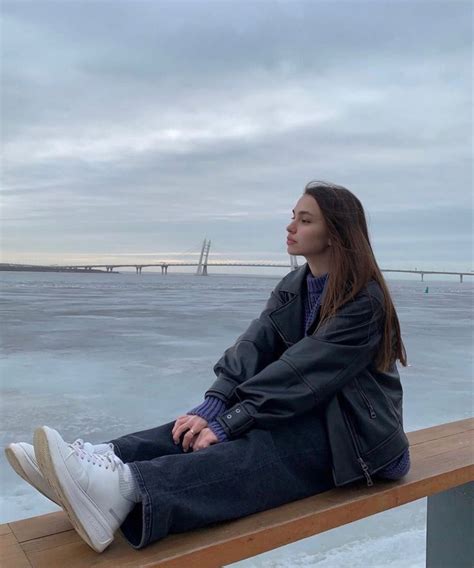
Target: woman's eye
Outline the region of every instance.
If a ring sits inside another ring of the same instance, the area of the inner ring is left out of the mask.
[[[302,219],[302,221],[301,219],[302,223],[310,223],[310,221],[306,219]],[[295,220],[295,217],[291,217],[291,221]]]

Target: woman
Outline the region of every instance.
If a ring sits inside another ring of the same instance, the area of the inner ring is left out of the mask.
[[[105,550],[118,527],[132,546],[139,549],[171,533],[186,531],[212,523],[245,516],[361,479],[373,486],[375,476],[395,480],[408,473],[410,465],[407,440],[402,423],[402,389],[395,359],[406,365],[406,355],[394,306],[371,248],[364,211],[360,201],[346,188],[317,180],[308,184],[296,205],[288,228],[288,253],[306,257],[306,264],[287,274],[274,289],[263,312],[224,354],[213,368],[217,378],[205,395],[204,402],[173,422],[94,446],[79,439],[68,445],[55,430],[45,426],[35,431],[34,446],[22,443],[7,447],[8,460],[19,474],[64,508],[78,532],[95,551]]]

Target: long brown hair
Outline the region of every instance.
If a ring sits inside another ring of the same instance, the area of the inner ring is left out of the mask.
[[[373,279],[379,284],[384,296],[385,319],[384,330],[375,363],[377,370],[388,371],[395,360],[399,360],[403,366],[407,366],[406,350],[401,337],[399,320],[388,288],[376,261],[370,241],[364,209],[358,198],[345,187],[322,181],[312,181],[305,186],[304,194],[314,197],[324,217],[331,242],[330,253],[330,261],[331,271],[327,283],[328,288],[321,308],[318,329],[324,321],[333,316],[340,307],[350,300]]]

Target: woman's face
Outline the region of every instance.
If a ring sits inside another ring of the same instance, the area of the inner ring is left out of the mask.
[[[326,252],[330,242],[326,224],[321,211],[315,199],[311,195],[304,194],[297,202],[293,211],[293,216],[291,222],[287,227],[287,249],[289,254],[295,255],[299,255],[307,257],[318,256]]]

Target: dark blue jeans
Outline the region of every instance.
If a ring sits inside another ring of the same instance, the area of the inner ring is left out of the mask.
[[[121,533],[134,548],[142,548],[172,533],[184,532],[218,522],[242,517],[325,491],[333,487],[330,452],[324,419],[312,412],[271,430],[252,429],[237,439],[213,445],[201,450],[184,452],[181,445],[174,445],[171,433],[174,421],[151,429],[127,435],[112,441],[117,455],[130,466],[138,484],[142,500],[132,511],[121,526]]]

